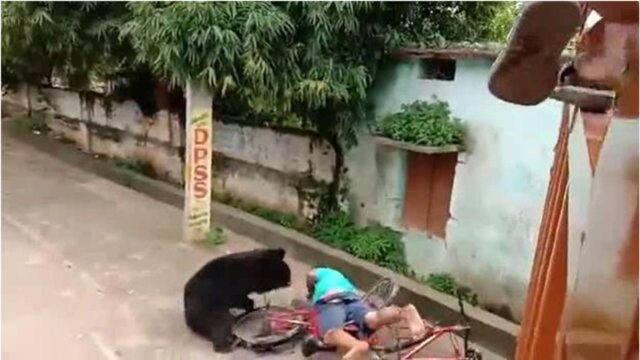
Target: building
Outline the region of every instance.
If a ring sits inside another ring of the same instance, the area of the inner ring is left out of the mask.
[[[393,55],[395,59],[382,70],[374,83],[371,98],[377,118],[399,111],[402,104],[434,97],[448,102],[453,115],[463,120],[466,130],[465,150],[458,152],[432,153],[433,149],[411,148],[366,134],[360,137],[358,146],[347,153],[345,163],[348,170],[351,206],[360,224],[379,222],[402,232],[409,264],[419,276],[439,272],[449,273],[476,292],[482,304],[508,318],[519,320],[522,315],[553,156],[553,150],[559,127],[562,102],[548,100],[537,106],[525,107],[504,102],[492,96],[486,86],[491,65],[498,51],[490,48],[452,47],[440,49],[406,49]]]

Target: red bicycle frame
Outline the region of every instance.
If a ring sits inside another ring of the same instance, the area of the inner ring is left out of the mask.
[[[322,335],[318,324],[317,313],[311,306],[310,308],[294,309],[296,310],[275,312],[266,318],[271,322],[270,324],[271,328],[277,331],[287,330],[292,325],[302,325],[306,327],[306,331],[312,336],[320,338]],[[349,331],[356,330],[351,328],[351,324],[348,324],[344,327]],[[375,336],[371,336],[368,340],[372,344],[375,340]],[[295,318],[301,318],[304,320],[298,320]]]
[[[307,331],[314,335],[320,334],[317,324],[315,311],[311,308],[303,308],[287,311],[275,311],[266,318],[270,321],[271,328],[277,331],[280,330],[286,330],[292,325],[303,325],[306,327]],[[297,318],[301,318],[304,320],[297,320]]]
[[[466,358],[465,350],[461,348],[454,339],[455,333],[468,329],[468,326],[456,325],[442,327],[436,326],[430,326],[431,335],[421,342],[413,346],[400,360],[465,360]],[[419,352],[439,338],[445,335],[449,335],[451,344],[455,355],[452,357],[413,357]]]
[[[466,355],[464,349],[453,338],[456,332],[465,331],[468,327],[460,325],[453,325],[451,326],[430,326],[429,328],[431,335],[424,340],[410,348],[401,358],[403,360],[466,360]],[[288,311],[275,311],[266,318],[270,321],[271,328],[277,331],[285,331],[293,325],[304,325],[308,333],[317,337],[321,336],[318,324],[316,311],[312,308],[304,308]],[[454,355],[451,357],[415,357],[419,352],[444,335],[449,335]],[[376,341],[375,335],[367,340],[371,343]]]

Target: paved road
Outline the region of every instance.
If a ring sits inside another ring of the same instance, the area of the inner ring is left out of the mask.
[[[11,138],[3,131],[2,145],[2,359],[159,359],[250,359],[258,356],[242,349],[226,355],[214,354],[210,344],[191,333],[184,323],[182,312],[182,289],[185,282],[203,263],[220,254],[263,247],[252,240],[225,230],[226,243],[217,247],[181,242],[181,211],[139,193],[73,167]],[[304,296],[304,274],[309,266],[292,259],[287,259],[292,269],[292,287],[271,295],[272,303],[289,303],[292,298]],[[301,359],[297,349],[289,349],[282,353],[260,357],[276,359]],[[447,355],[448,343],[444,341],[431,348],[430,355]],[[325,353],[322,358],[336,358]]]

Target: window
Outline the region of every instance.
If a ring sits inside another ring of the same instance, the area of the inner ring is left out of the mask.
[[[407,228],[426,232],[444,239],[446,235],[446,224],[450,216],[449,210],[455,169],[457,162],[457,153],[449,153],[429,154],[409,152],[405,196],[402,222]]]
[[[456,67],[456,61],[449,59],[435,59],[432,58],[428,59],[421,59],[421,79],[442,80],[449,81],[453,81],[455,77]]]

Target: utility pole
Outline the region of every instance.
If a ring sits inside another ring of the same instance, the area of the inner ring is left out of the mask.
[[[184,219],[184,238],[189,241],[199,241],[206,240],[211,228],[211,198],[212,154],[213,148],[212,144],[213,134],[212,96],[205,84],[188,81],[186,92],[186,117],[185,196]]]

